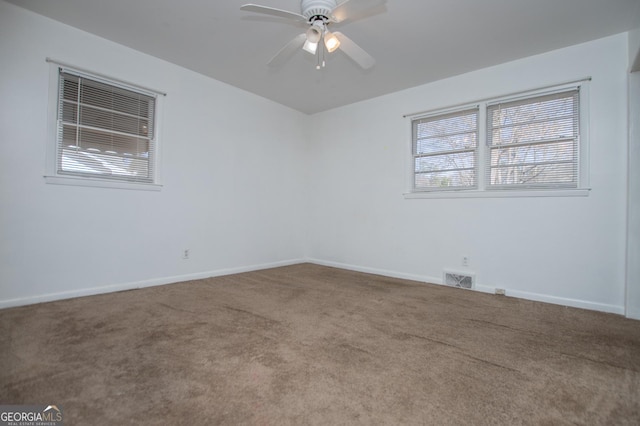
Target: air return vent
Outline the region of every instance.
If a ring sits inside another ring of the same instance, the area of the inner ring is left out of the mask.
[[[444,271],[443,284],[448,286],[461,288],[468,289],[475,289],[475,274],[464,273],[449,271]]]

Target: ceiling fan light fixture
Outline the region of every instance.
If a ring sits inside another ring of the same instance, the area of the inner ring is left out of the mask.
[[[315,55],[317,50],[318,44],[318,42],[312,42],[307,39],[304,44],[302,49],[313,55]]]
[[[306,38],[308,42],[313,43],[319,43],[322,37],[323,31],[324,30],[322,21],[316,21],[306,30]]]
[[[340,42],[336,36],[332,33],[328,31],[327,30],[324,36],[324,42],[328,52],[331,53],[338,49],[340,45]]]

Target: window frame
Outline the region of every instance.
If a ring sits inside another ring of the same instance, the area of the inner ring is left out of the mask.
[[[581,80],[489,98],[461,104],[451,107],[410,114],[403,116],[409,119],[409,138],[406,172],[406,190],[403,196],[407,199],[434,198],[498,198],[521,197],[577,197],[588,196],[590,191],[589,182],[589,101],[590,77]],[[577,185],[573,187],[563,187],[559,186],[547,187],[538,186],[490,187],[487,182],[488,174],[488,157],[491,151],[487,141],[487,109],[489,105],[531,99],[541,96],[570,91],[575,89],[579,90],[579,100],[578,111],[579,115],[578,128],[579,133],[577,161]],[[413,122],[423,118],[449,114],[456,111],[462,111],[477,107],[479,111],[479,122],[476,170],[477,182],[477,189],[458,188],[416,189],[415,184],[414,146]]]
[[[166,95],[165,93],[77,67],[47,58],[49,65],[48,127],[47,132],[46,161],[44,177],[47,184],[67,185],[110,188],[151,191],[158,191],[162,189],[161,178],[161,130],[163,99]],[[150,156],[149,165],[152,175],[149,182],[136,181],[115,177],[105,177],[77,174],[59,173],[58,130],[58,116],[60,85],[60,71],[71,73],[115,87],[154,97],[155,101],[154,136],[153,140],[154,146],[153,155]]]

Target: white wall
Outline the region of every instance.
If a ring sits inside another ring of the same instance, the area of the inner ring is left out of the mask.
[[[301,161],[304,157],[304,124],[308,117],[272,102],[0,1],[0,238],[0,307],[165,282],[298,261],[304,257],[303,216],[297,207],[304,203]],[[47,115],[48,69],[47,56],[116,78],[167,91],[162,129],[162,172],[164,188],[159,192],[79,187],[46,184],[44,179]],[[191,260],[180,259],[184,248],[191,249]]]
[[[629,132],[628,165],[628,218],[626,287],[626,315],[631,318],[640,319],[640,178],[640,28],[629,32],[629,61],[631,74],[629,76]]]
[[[624,312],[625,276],[627,96],[627,35],[623,34],[473,72],[316,115],[312,118],[318,128],[331,130],[316,134],[310,149],[310,187],[309,256],[320,263],[435,282],[441,282],[443,268],[476,272],[479,285],[488,291],[496,287],[506,289],[508,295],[620,313]],[[401,118],[403,114],[434,109],[588,77],[593,77],[590,87],[590,180],[592,191],[588,197],[550,198],[404,199],[406,167],[410,141],[409,120]],[[470,256],[469,268],[461,267],[462,255]]]

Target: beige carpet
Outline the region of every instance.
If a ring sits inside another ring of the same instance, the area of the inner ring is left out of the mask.
[[[0,310],[0,404],[55,404],[63,408],[66,425],[181,424],[247,424],[252,425],[355,424],[511,425],[520,424],[640,424],[640,322],[612,315],[305,264],[145,289]]]

